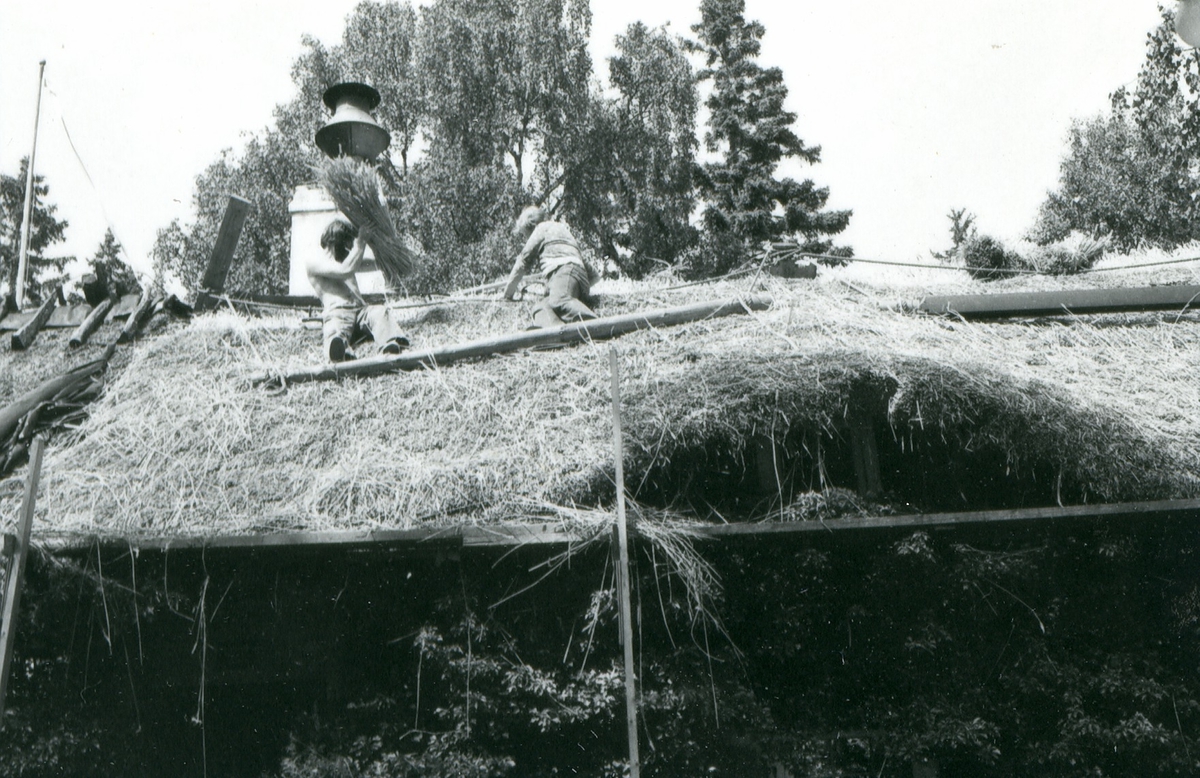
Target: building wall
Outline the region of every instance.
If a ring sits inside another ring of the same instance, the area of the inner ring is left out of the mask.
[[[305,259],[313,253],[323,252],[320,246],[320,235],[329,222],[340,215],[322,187],[302,185],[296,189],[289,206],[291,217],[291,237],[288,293],[292,295],[314,295],[304,269]],[[356,274],[360,289],[363,293],[381,293],[385,290],[382,274],[376,267],[372,253],[368,248],[366,255],[365,271]]]

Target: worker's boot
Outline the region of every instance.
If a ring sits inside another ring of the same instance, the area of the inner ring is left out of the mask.
[[[398,336],[387,341],[381,349],[381,353],[388,355],[398,355],[408,348],[410,344],[408,339],[402,336]]]
[[[346,339],[341,336],[334,336],[330,341],[328,347],[328,356],[330,361],[336,363],[354,359],[357,357],[348,348]]]

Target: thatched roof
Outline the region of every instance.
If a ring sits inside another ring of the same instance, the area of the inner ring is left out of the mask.
[[[1018,279],[983,285],[959,273],[928,271],[915,284],[872,286],[872,268],[823,271],[816,281],[787,281],[761,276],[656,293],[651,285],[601,288],[602,315],[761,292],[776,299],[770,311],[627,335],[619,340],[627,489],[640,504],[701,522],[803,519],[838,502],[848,511],[931,511],[1200,496],[1200,314],[1141,314],[973,323],[914,312],[924,293],[1195,281],[1190,265],[1051,281]],[[76,436],[55,439],[45,459],[35,528],[42,537],[124,537],[221,535],[276,531],[414,527],[530,520],[612,505],[614,497],[608,342],[520,353],[435,369],[297,386],[277,394],[250,386],[250,376],[319,363],[320,332],[294,314],[254,319],[226,312],[198,316],[189,324],[171,326],[138,346]],[[524,327],[528,306],[481,302],[403,311],[415,344],[452,343]],[[854,488],[849,429],[872,423],[879,445],[885,505],[868,505],[839,488]],[[10,525],[20,498],[20,472],[0,485],[0,517]]]

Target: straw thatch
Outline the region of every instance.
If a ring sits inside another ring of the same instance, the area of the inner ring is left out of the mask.
[[[858,417],[873,421],[884,458],[886,497],[909,511],[1200,496],[1200,365],[1200,317],[1190,312],[977,324],[912,313],[924,293],[983,289],[960,274],[933,273],[919,285],[871,287],[858,269],[824,271],[816,281],[784,282],[757,276],[656,294],[650,286],[602,289],[599,309],[604,315],[765,290],[777,300],[769,312],[628,335],[620,340],[627,486],[641,503],[700,521],[810,518],[818,513],[811,492],[854,484],[838,466],[848,450],[848,427]],[[74,440],[57,442],[46,459],[37,525],[43,535],[180,536],[262,531],[391,528],[562,518],[553,506],[607,508],[614,498],[607,343],[521,353],[433,370],[299,386],[277,395],[249,387],[249,376],[310,365],[320,360],[319,334],[293,317],[252,319],[217,312],[142,345]],[[403,311],[412,340],[421,346],[457,342],[525,326],[527,306],[483,302]],[[1191,272],[1171,267],[1158,273],[1093,275],[1069,284],[1142,284]],[[766,450],[779,483],[755,493],[754,474]],[[1050,280],[1015,279],[986,286],[995,291],[1049,287]],[[12,480],[0,486],[0,514],[8,521],[19,490]]]

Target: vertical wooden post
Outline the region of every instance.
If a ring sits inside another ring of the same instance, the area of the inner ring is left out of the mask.
[[[39,435],[34,440],[29,462],[23,506],[19,521],[18,534],[4,592],[2,619],[0,623],[0,728],[3,728],[3,716],[19,610],[19,603],[23,582],[23,573],[28,554],[37,488],[45,439]]]
[[[883,491],[874,425],[871,420],[860,415],[856,415],[851,418],[851,438],[858,492],[863,499],[877,499],[882,495]]]
[[[27,175],[20,237],[18,261],[18,270],[14,292],[18,307],[23,307],[25,303],[26,279],[28,272],[28,257],[34,195],[34,182],[38,129],[40,118],[40,105],[46,60],[40,60],[39,65],[38,92],[35,107],[35,114],[33,138],[27,169]]]
[[[201,285],[202,292],[196,303],[210,300],[212,295],[217,295],[224,291],[224,286],[237,244],[251,204],[248,200],[234,195],[230,195],[219,230]]]
[[[617,500],[617,529],[619,553],[617,572],[621,634],[624,652],[626,705],[630,762],[630,778],[639,778],[640,773],[634,664],[629,566],[628,533],[624,494],[623,443],[620,414],[619,368],[617,350],[614,346],[610,350],[610,366],[614,423],[613,428],[615,455],[615,469]]]

